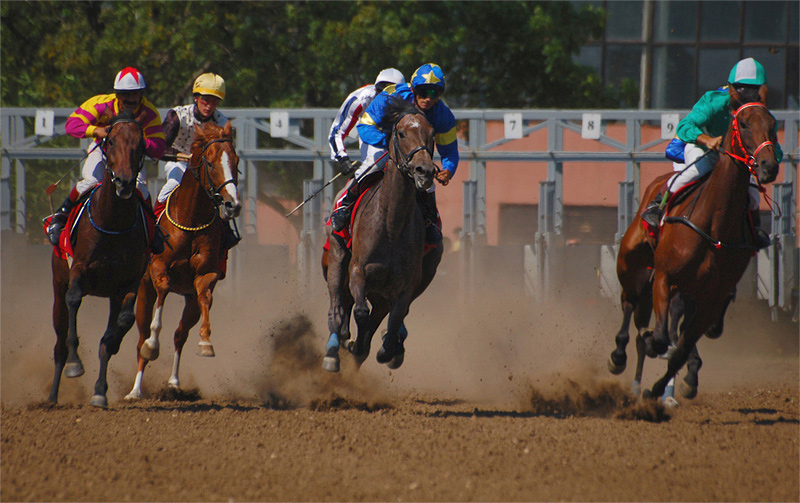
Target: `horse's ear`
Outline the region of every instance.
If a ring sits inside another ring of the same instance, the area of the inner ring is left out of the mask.
[[[223,135],[226,136],[231,136],[232,134],[232,124],[230,120],[228,120],[224,126],[223,129]]]
[[[766,85],[766,84],[760,86],[758,94],[759,94],[759,102],[765,105],[766,105],[767,101],[768,89]]]
[[[738,92],[734,86],[729,86],[728,90],[730,98],[730,107],[732,111],[735,111],[748,101]]]

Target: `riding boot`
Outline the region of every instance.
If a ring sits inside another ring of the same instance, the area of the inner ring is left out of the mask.
[[[671,194],[668,191],[662,195],[660,191],[651,203],[650,203],[642,213],[641,219],[645,222],[650,229],[658,229],[664,208]]]
[[[77,203],[68,196],[59,208],[54,213],[47,231],[48,238],[51,244],[58,247],[61,233],[65,226],[71,211]]]
[[[348,183],[348,187],[342,200],[339,207],[331,214],[330,220],[332,228],[335,232],[339,232],[350,224],[353,204],[357,201],[359,193],[359,184],[355,182],[352,178]]]
[[[443,238],[441,231],[438,225],[439,216],[436,204],[435,192],[425,192],[419,194],[419,201],[425,223],[426,243],[434,245],[438,244]]]
[[[755,245],[758,250],[765,249],[772,245],[771,239],[766,231],[761,228],[761,222],[760,224],[761,216],[759,210],[750,210],[750,217],[752,222],[755,238]]]
[[[242,237],[236,233],[232,227],[229,221],[224,221],[225,225],[225,228],[223,232],[222,246],[221,247],[223,252],[228,250],[232,248],[238,244]]]

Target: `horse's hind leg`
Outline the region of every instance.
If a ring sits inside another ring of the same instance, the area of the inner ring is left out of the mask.
[[[717,321],[712,324],[706,332],[705,336],[711,339],[716,339],[720,337],[723,331],[724,319],[727,309],[732,301],[735,300],[736,290],[735,287],[725,302],[720,316]]]
[[[52,314],[53,324],[56,335],[56,343],[54,349],[54,376],[48,401],[52,403],[57,403],[61,377],[65,365],[67,360],[68,353],[66,341],[69,327],[69,315],[65,300],[67,285],[66,276],[68,273],[65,263],[55,263],[58,259],[53,257],[53,268],[54,278],[53,282],[54,296],[54,301]]]
[[[698,372],[702,365],[702,361],[699,355],[696,345],[695,345],[689,354],[686,364],[687,370],[687,374],[679,388],[680,393],[684,398],[691,399],[695,398],[697,396],[698,386]]]
[[[389,312],[391,307],[382,296],[370,296],[370,301],[372,308],[370,313],[369,328],[365,333],[359,330],[356,339],[355,344],[350,348],[359,367],[365,361],[369,354],[371,345],[372,338],[383,320]]]
[[[324,254],[323,260],[327,259],[327,263],[323,262],[323,269],[328,288],[330,302],[328,316],[328,325],[329,337],[326,347],[326,351],[322,365],[324,369],[330,372],[338,372],[340,367],[339,349],[342,342],[352,347],[355,341],[350,335],[349,325],[351,312],[353,305],[353,298],[348,288],[347,274],[350,254],[337,236],[329,236],[330,250]]]
[[[404,319],[408,314],[410,303],[410,298],[399,299],[394,305],[389,313],[387,331],[384,336],[382,346],[376,355],[378,363],[387,363],[390,368],[394,369],[398,368],[402,365],[404,357],[404,350],[403,341],[400,340],[400,334]]]
[[[645,337],[646,351],[648,356],[653,358],[665,353],[668,349],[670,345],[668,330],[669,307],[671,300],[670,290],[666,276],[663,272],[657,272],[654,278],[652,291],[653,307],[656,321],[654,331],[652,337]]]

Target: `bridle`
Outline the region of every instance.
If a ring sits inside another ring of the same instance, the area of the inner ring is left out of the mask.
[[[409,164],[415,155],[419,152],[424,150],[433,158],[433,145],[422,145],[415,148],[408,154],[404,154],[400,148],[399,143],[399,139],[397,127],[401,120],[407,115],[420,115],[424,117],[423,113],[417,110],[411,110],[403,113],[396,121],[392,131],[394,149],[394,157],[390,153],[390,158],[400,171],[411,178],[413,178],[413,170]]]
[[[206,157],[206,151],[212,144],[219,143],[232,143],[232,138],[219,138],[210,141],[204,145],[201,154],[201,163],[197,166],[190,166],[189,169],[211,200],[216,210],[223,202],[221,192],[224,187],[229,184],[237,185],[237,181],[233,178],[226,180],[219,186],[215,186],[211,180],[210,174],[211,164]],[[202,181],[201,171],[202,167],[206,182]]]
[[[766,105],[756,102],[752,102],[743,105],[736,110],[733,115],[732,128],[731,151],[721,150],[724,153],[744,164],[753,176],[758,180],[755,170],[756,158],[760,150],[768,146],[774,146],[773,142],[768,140],[763,142],[756,148],[752,154],[749,154],[744,146],[741,138],[741,134],[738,121],[738,114],[743,110],[750,107],[760,107],[767,109]],[[733,153],[737,151],[740,153]]]
[[[108,157],[107,152],[109,146],[108,142],[114,127],[115,127],[119,124],[126,123],[131,123],[136,124],[142,134],[142,139],[144,136],[144,132],[142,126],[135,119],[121,119],[112,123],[106,135],[103,139],[100,147],[103,157],[104,168],[111,178],[113,183],[117,183],[120,179],[113,171],[112,164]],[[138,175],[144,165],[144,154],[140,158],[139,166],[135,173]]]
[[[213,223],[217,216],[219,206],[223,204],[223,199],[220,191],[228,184],[238,185],[235,179],[227,180],[217,187],[212,183],[210,175],[211,164],[207,159],[205,154],[209,146],[215,143],[232,143],[232,138],[219,138],[210,141],[204,145],[201,154],[201,163],[197,166],[191,166],[188,168],[210,199],[214,208],[211,218],[207,223],[196,227],[192,227],[184,226],[176,222],[169,214],[169,205],[173,191],[167,198],[164,214],[171,223],[176,227],[185,231],[194,232],[202,230],[208,227]],[[207,183],[203,181],[203,176],[201,176],[201,168],[204,168],[202,172]]]

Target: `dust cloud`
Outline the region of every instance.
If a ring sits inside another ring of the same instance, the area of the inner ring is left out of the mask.
[[[537,303],[522,293],[518,278],[496,277],[478,281],[473,299],[459,285],[457,256],[446,256],[432,285],[412,306],[405,323],[409,331],[404,365],[395,371],[375,362],[375,355],[385,323],[377,333],[368,359],[358,371],[348,353],[342,349],[342,372],[331,375],[320,368],[327,335],[328,294],[320,279],[311,295],[297,287],[295,267],[287,262],[288,253],[266,253],[261,247],[244,243],[235,249],[240,262],[216,288],[211,313],[212,340],[217,357],[196,356],[199,326],[194,326],[184,349],[180,374],[182,390],[196,390],[200,397],[259,401],[276,407],[351,408],[374,410],[390,407],[398,394],[417,393],[464,400],[524,411],[555,410],[563,414],[617,414],[660,418],[659,411],[628,411],[635,354],[633,341],[628,345],[629,367],[621,376],[611,376],[605,368],[622,315],[611,300],[566,289],[553,302]],[[52,293],[48,247],[11,244],[6,236],[2,244],[1,394],[4,405],[20,406],[45,400],[53,377],[52,353],[55,339],[51,323]],[[723,336],[717,340],[702,340],[698,347],[705,364],[700,373],[700,391],[723,389],[744,382],[768,382],[796,369],[798,349],[796,326],[788,321],[773,323],[763,305],[739,300],[730,307]],[[87,372],[81,379],[62,379],[60,402],[86,404],[98,372],[97,347],[108,317],[108,300],[86,297],[79,313],[80,354]],[[166,300],[160,358],[147,366],[143,384],[144,397],[158,397],[170,376],[173,362],[172,335],[180,317],[184,299],[172,293]],[[111,359],[109,370],[109,399],[112,406],[131,390],[136,372],[136,346],[139,336],[136,326],[126,336],[119,353]],[[647,360],[642,387],[649,387],[666,369],[664,360]]]

